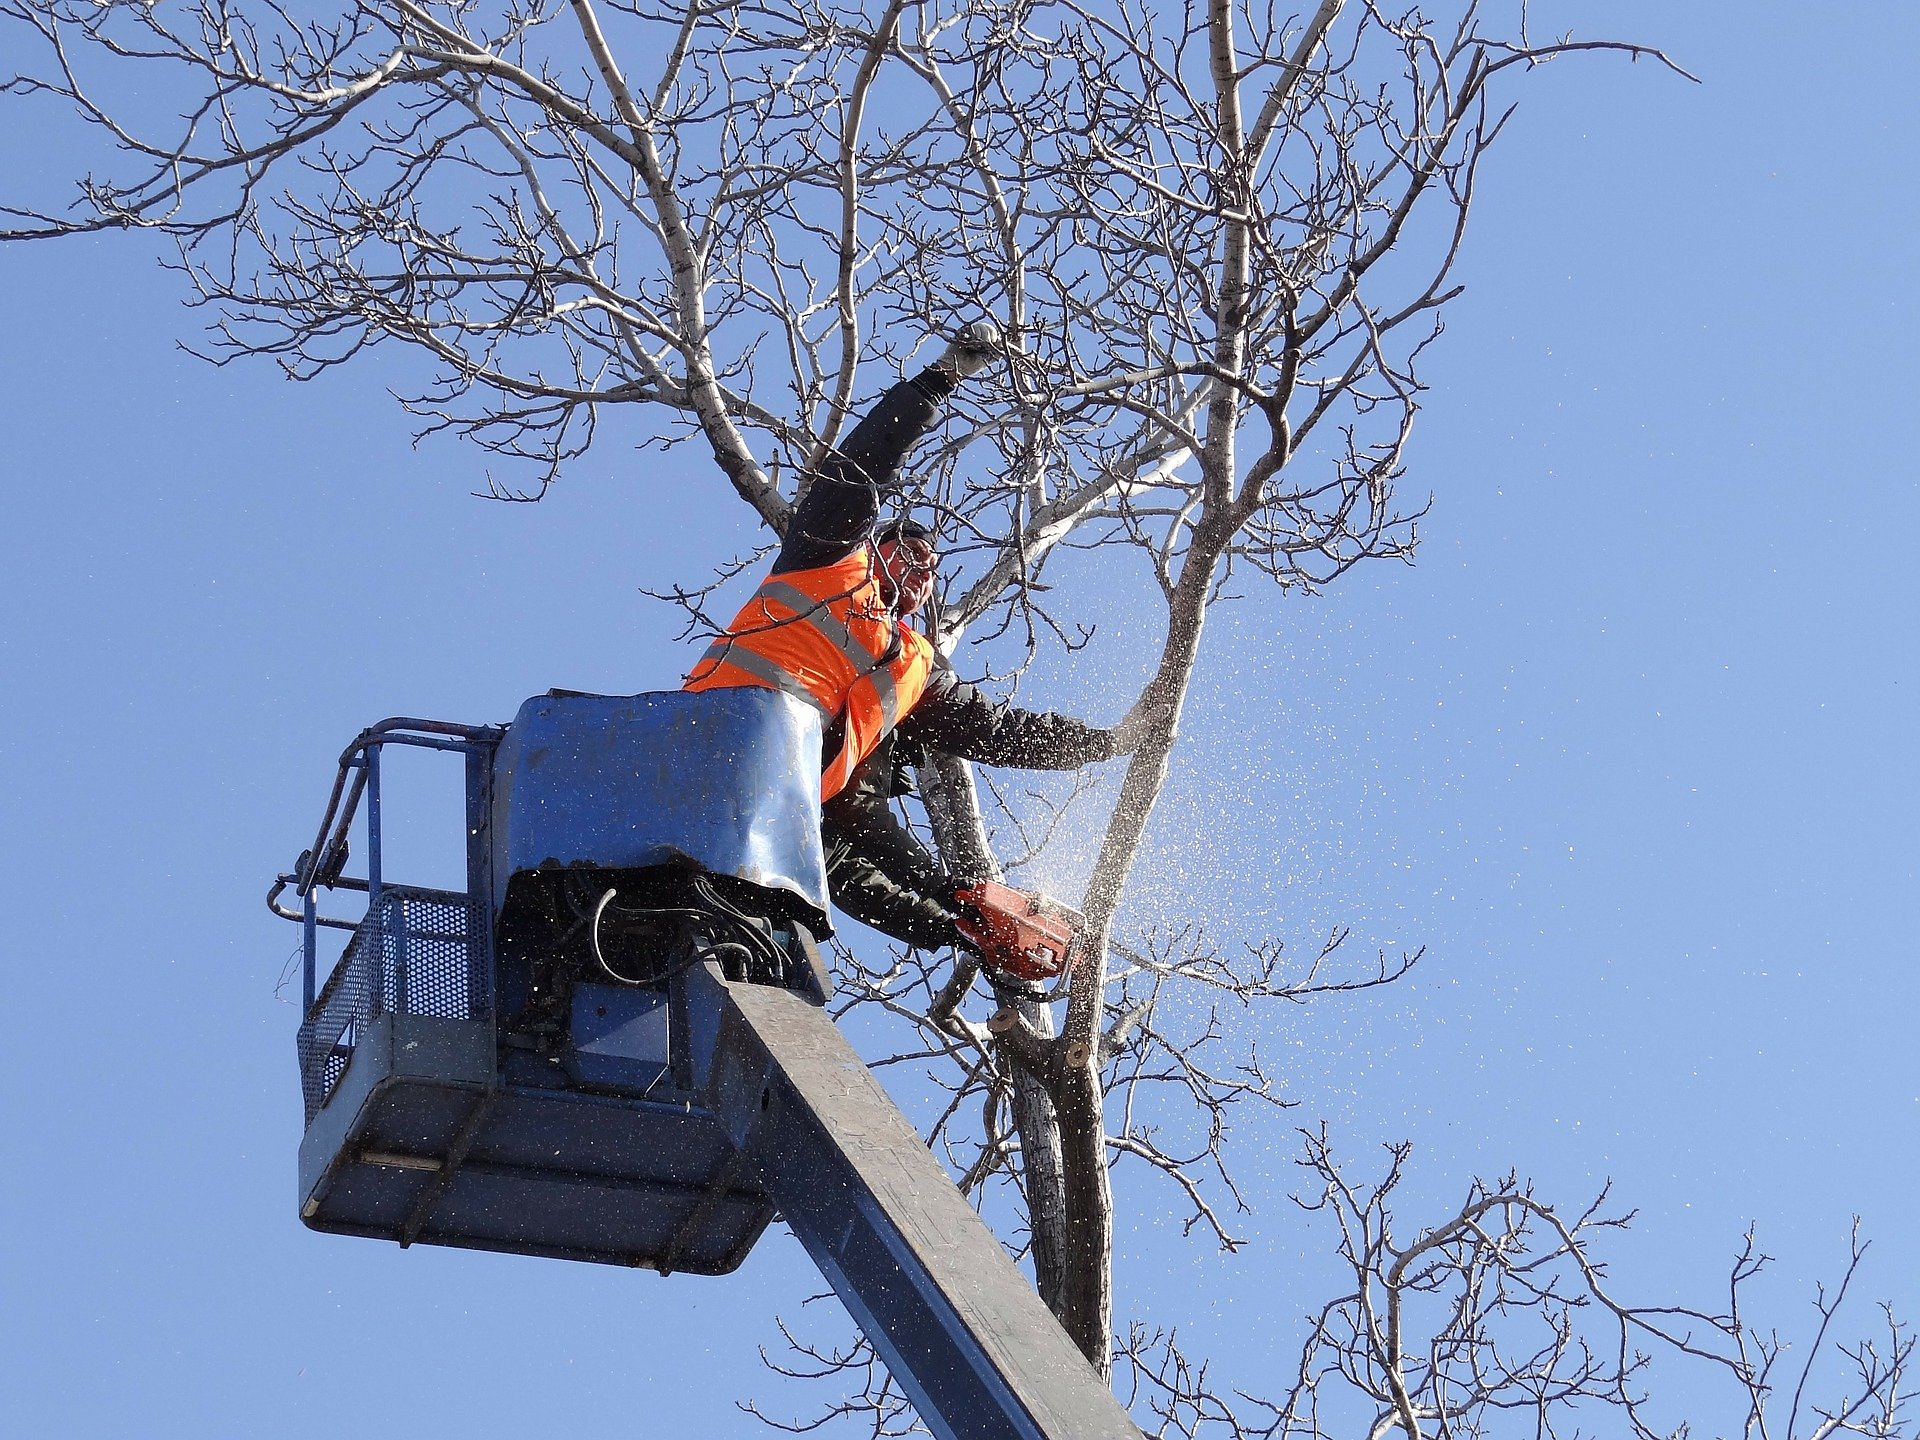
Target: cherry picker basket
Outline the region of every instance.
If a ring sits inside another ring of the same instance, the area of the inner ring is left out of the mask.
[[[735,1269],[771,1218],[772,1208],[692,1089],[684,1060],[686,1017],[676,1016],[668,982],[675,967],[709,955],[726,960],[739,977],[796,989],[823,1003],[828,985],[815,940],[828,931],[817,813],[818,727],[811,710],[772,690],[609,697],[557,694],[529,700],[509,727],[472,727],[402,719],[371,727],[347,748],[315,844],[274,887],[269,904],[305,929],[299,1065],[306,1126],[300,1157],[300,1215],[310,1227],[340,1233],[705,1273]],[[467,890],[456,892],[392,883],[382,872],[381,753],[393,744],[447,751],[464,757]],[[358,920],[321,915],[320,894],[368,896]],[[347,943],[322,983],[318,935],[328,928],[348,931]],[[367,873],[344,874],[356,817]]]

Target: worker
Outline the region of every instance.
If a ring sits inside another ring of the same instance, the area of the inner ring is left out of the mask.
[[[749,685],[776,688],[804,701],[819,714],[823,731],[823,839],[832,901],[855,918],[919,949],[969,943],[955,923],[967,914],[966,879],[948,875],[891,812],[891,799],[910,790],[910,762],[936,751],[995,766],[1068,770],[1132,751],[1156,713],[1140,705],[1112,730],[998,703],[958,677],[928,638],[907,623],[929,599],[939,568],[932,530],[910,518],[880,522],[881,505],[902,487],[901,464],[962,380],[982,370],[1000,350],[1000,334],[989,321],[964,330],[931,366],[890,388],[834,452],[815,468],[766,580],[683,681],[688,691]]]

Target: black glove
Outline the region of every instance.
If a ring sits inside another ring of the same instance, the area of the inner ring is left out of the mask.
[[[978,908],[971,900],[964,898],[965,893],[974,889],[979,882],[977,878],[962,874],[945,873],[936,893],[942,896],[947,909],[957,917],[977,925],[983,918]]]

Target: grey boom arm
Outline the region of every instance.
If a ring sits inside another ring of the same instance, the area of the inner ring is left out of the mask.
[[[711,961],[683,971],[695,1082],[740,1153],[935,1434],[946,1440],[1140,1440],[1140,1433],[820,1005],[791,990],[727,981]]]

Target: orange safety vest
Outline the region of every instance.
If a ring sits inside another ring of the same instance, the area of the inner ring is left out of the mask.
[[[881,602],[871,547],[864,546],[844,559],[825,566],[770,575],[682,682],[686,691],[748,686],[779,689],[812,706],[820,716],[823,732],[837,719],[843,720],[844,737],[838,752],[823,762],[822,801],[840,793],[858,767],[923,696],[932,673],[936,651],[928,639],[902,623]]]

